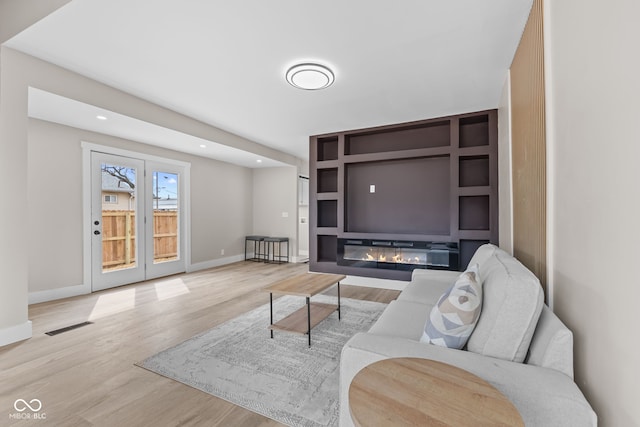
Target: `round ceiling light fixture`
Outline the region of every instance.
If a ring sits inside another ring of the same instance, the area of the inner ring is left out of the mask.
[[[293,86],[300,89],[309,90],[317,90],[325,88],[329,86],[333,83],[335,78],[333,72],[325,66],[315,63],[303,63],[292,66],[286,73],[286,80]]]

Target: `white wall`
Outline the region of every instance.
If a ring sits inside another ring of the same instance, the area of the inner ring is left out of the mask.
[[[135,142],[30,118],[28,141],[28,233],[29,249],[28,268],[30,293],[81,285],[83,280],[82,211],[82,141],[183,161],[191,163],[191,264],[210,264],[218,260],[243,255],[243,236],[251,232],[252,222],[252,174],[250,169]]]
[[[550,201],[549,211],[553,227],[549,248],[553,267],[549,274],[553,287],[555,312],[574,331],[576,380],[597,413],[600,426],[639,426],[640,369],[637,318],[640,289],[633,268],[638,265],[640,234],[640,57],[638,53],[640,2],[633,0],[615,0],[607,2],[566,0],[548,2],[545,23],[548,43],[546,84],[550,86],[547,108],[552,119],[547,142],[552,169],[549,174],[553,197]]]
[[[27,210],[27,145],[25,140],[27,119],[26,114],[26,87],[14,86],[10,84],[14,79],[19,78],[20,70],[13,66],[6,56],[7,49],[0,46],[0,180],[3,184],[3,204],[0,209],[0,271],[2,275],[0,290],[0,346],[31,337],[31,324],[27,317],[27,238],[27,224],[24,220],[24,214]],[[13,99],[22,97],[25,101],[13,103]]]
[[[153,104],[51,64],[2,46],[0,53],[0,181],[11,184],[4,188],[3,199],[11,201],[12,209],[0,209],[0,234],[3,238],[0,242],[0,270],[3,275],[0,290],[0,345],[31,337],[31,325],[27,318],[28,288],[28,232],[27,211],[28,175],[27,148],[28,144],[27,91],[30,86],[182,132],[238,148],[295,166],[300,163],[299,159],[277,151]],[[4,22],[13,18],[6,15],[0,15],[0,27],[4,27]],[[202,247],[212,244],[215,251],[215,242],[193,243]]]
[[[33,292],[74,286],[83,285],[83,212],[82,189],[82,152],[78,134],[73,129],[36,120],[30,119],[27,170],[27,194],[28,198],[27,221],[28,258],[29,292]]]
[[[512,185],[511,148],[511,108],[510,101],[511,97],[510,74],[507,73],[498,109],[498,189],[499,211],[499,246],[509,253],[513,254]]]
[[[21,77],[21,72],[6,55],[7,50],[0,46],[0,182],[6,183],[3,192],[3,199],[12,201],[10,207],[3,205],[0,210],[0,271],[2,275],[2,282],[0,286],[0,346],[29,338],[32,334],[32,328],[27,316],[27,241],[26,237],[27,224],[24,220],[24,213],[27,209],[27,158],[26,129],[27,125],[26,108],[26,87],[20,84],[14,85]],[[0,1],[0,43],[3,43],[11,37],[68,2],[68,0],[25,0],[23,1]]]
[[[277,237],[288,237],[290,241],[289,255],[292,256],[297,254],[297,238],[298,228],[297,224],[298,210],[298,204],[297,200],[298,190],[297,186],[298,172],[296,167],[280,167],[274,168],[253,169],[253,176],[254,202],[253,209],[253,234]]]
[[[244,237],[252,233],[253,197],[254,193],[253,189],[252,170],[225,163],[203,158],[196,158],[191,163],[191,182],[192,252],[191,256],[193,264],[200,264],[205,266],[213,260],[223,259],[236,256],[244,256]]]
[[[307,257],[308,259],[309,253],[309,205],[301,205],[298,209],[298,254],[302,257]]]

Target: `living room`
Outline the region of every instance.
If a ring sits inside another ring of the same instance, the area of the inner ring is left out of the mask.
[[[637,346],[629,337],[629,333],[615,325],[631,324],[638,290],[627,282],[625,271],[635,260],[634,242],[640,237],[634,223],[639,201],[635,196],[639,171],[635,165],[638,107],[634,101],[640,89],[637,82],[638,58],[631,54],[640,35],[634,21],[639,6],[628,3],[591,4],[577,1],[547,2],[544,6],[546,122],[547,165],[546,170],[546,275],[547,297],[552,309],[574,334],[575,379],[596,412],[600,425],[640,425],[634,405],[638,392]],[[3,46],[0,59],[1,73],[0,144],[3,182],[8,182],[4,195],[13,209],[3,209],[0,266],[3,274],[0,304],[0,332],[24,325],[31,316],[27,303],[30,293],[84,283],[82,238],[76,225],[66,240],[64,230],[55,230],[62,252],[73,261],[63,266],[33,248],[34,237],[49,229],[29,207],[46,205],[47,199],[37,199],[52,188],[35,188],[29,169],[52,160],[62,162],[81,153],[80,145],[64,145],[32,153],[31,136],[38,139],[37,149],[44,149],[48,138],[96,141],[96,134],[27,118],[27,93],[30,86],[214,141],[224,141],[282,163],[291,177],[289,217],[277,219],[287,223],[284,233],[296,227],[296,178],[308,170],[294,156],[258,144],[112,88],[104,84]],[[211,199],[193,207],[192,264],[240,255],[245,234],[281,234],[277,231],[254,229],[260,207],[253,204],[259,185],[269,188],[268,172],[239,167],[203,157],[180,154],[101,134],[98,139],[104,145],[192,162],[191,192],[212,193]],[[52,1],[40,9],[27,2],[5,2],[0,17],[3,42],[65,3]],[[81,164],[59,174],[64,181],[74,183],[73,193],[78,194],[82,182]],[[81,200],[75,199],[70,225],[82,221]],[[3,389],[3,399],[14,401],[20,390]],[[469,111],[445,111],[422,119],[481,110],[477,108]],[[69,197],[56,185],[47,197]],[[217,197],[231,204],[231,208],[215,209]],[[239,212],[247,212],[241,225],[235,221]],[[36,180],[56,181],[48,173]],[[390,118],[375,125],[401,122]],[[32,289],[31,280],[42,284]],[[338,127],[326,131],[341,131],[346,127]]]

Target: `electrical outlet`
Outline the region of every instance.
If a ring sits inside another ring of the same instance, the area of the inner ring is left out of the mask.
[[[376,191],[376,186],[374,185],[370,185],[369,191],[371,192],[369,193],[375,193]]]
[[[282,217],[284,218],[288,218],[289,215],[288,212],[282,212]]]
[[[225,254],[225,250],[223,249],[221,249],[221,255],[224,255]]]

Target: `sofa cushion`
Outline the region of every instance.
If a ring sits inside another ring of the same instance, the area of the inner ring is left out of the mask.
[[[487,244],[482,245],[477,249],[469,262],[468,266],[471,266],[475,264],[479,264],[479,269],[482,271],[483,264],[493,255],[498,247],[492,244],[487,243]]]
[[[543,291],[538,279],[516,259],[499,248],[495,248],[494,253],[489,259],[480,266],[480,276],[483,283],[483,303],[482,312],[475,329],[467,343],[467,349],[473,352],[510,361],[523,362],[526,356],[543,304]]]
[[[477,263],[460,275],[454,284],[449,287],[431,310],[430,315],[425,324],[425,328],[420,341],[451,348],[462,349],[465,345],[475,326],[480,314],[482,306],[482,284],[479,279]]]
[[[397,298],[400,301],[406,301],[434,305],[440,297],[456,280],[461,272],[453,271],[425,270],[420,270],[426,273],[436,273],[434,274],[413,274],[411,282],[407,284],[403,290]]]
[[[378,319],[374,325],[370,328],[369,333],[380,335],[395,336],[412,340],[418,341],[423,333],[425,323],[433,304],[421,304],[405,301],[396,301],[391,302]]]
[[[429,269],[415,268],[412,273],[411,280],[412,282],[419,281],[429,281],[427,282],[436,281],[440,282],[443,281],[448,282],[448,286],[456,280],[460,273],[460,271]]]

